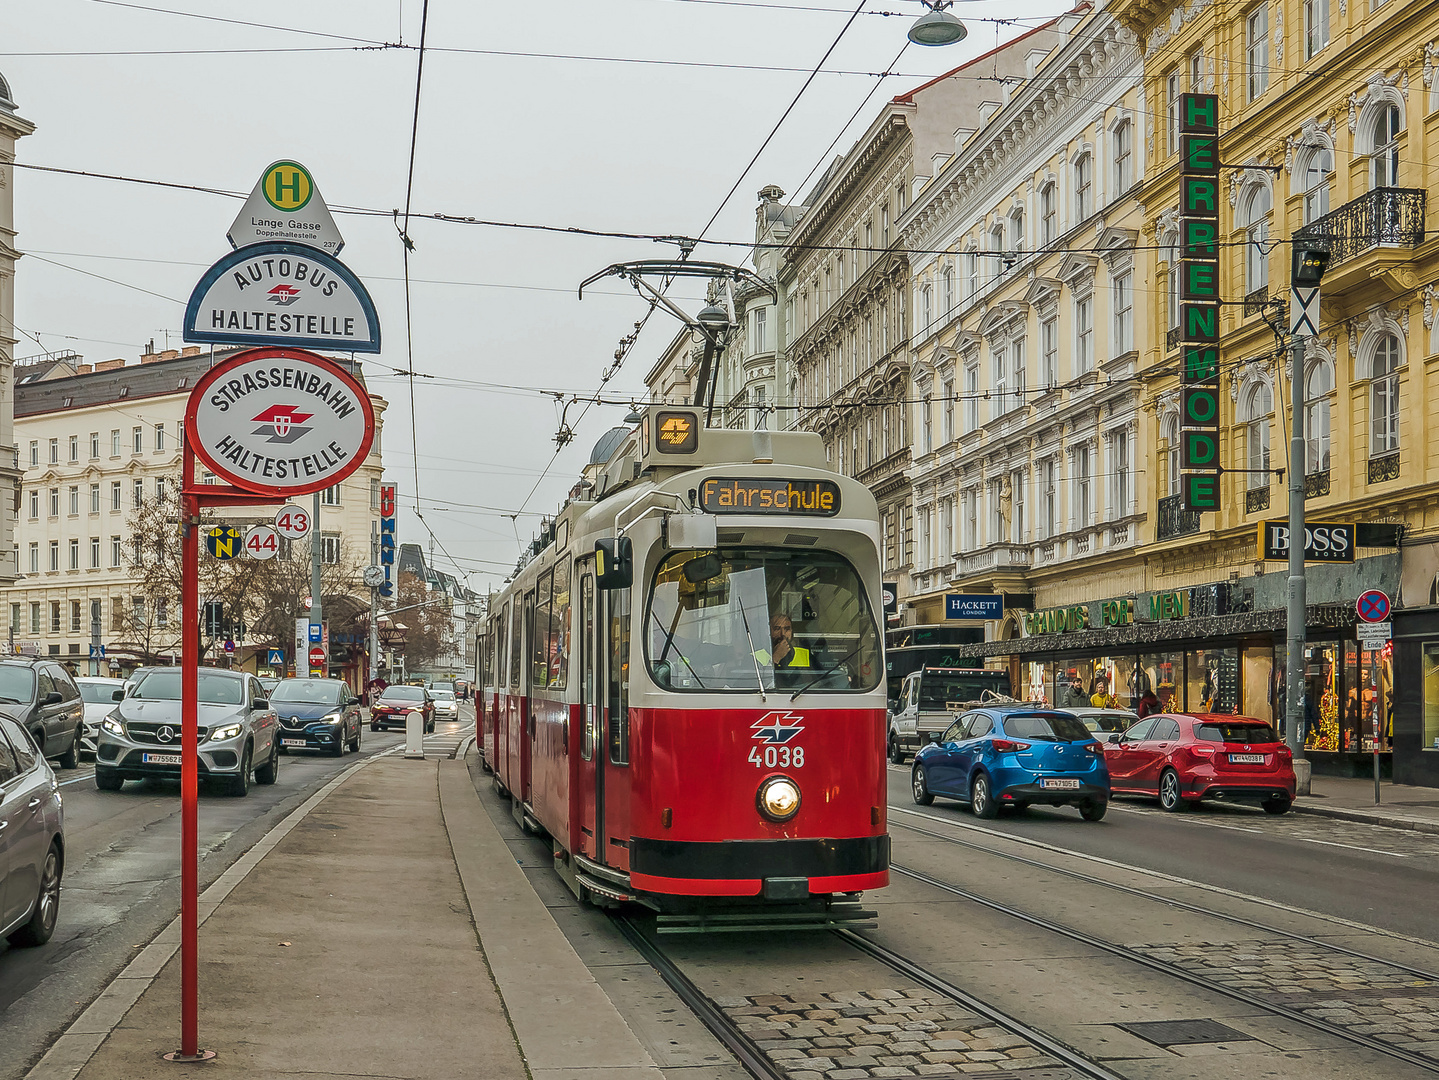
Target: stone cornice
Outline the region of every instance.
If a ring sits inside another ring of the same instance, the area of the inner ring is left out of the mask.
[[[822,194],[819,203],[809,208],[792,230],[786,244],[787,249],[803,246],[823,224],[828,224],[840,205],[863,180],[871,167],[900,138],[909,133],[908,117],[898,109],[905,107],[889,105],[878,128],[863,146],[854,150],[842,161],[839,174]]]

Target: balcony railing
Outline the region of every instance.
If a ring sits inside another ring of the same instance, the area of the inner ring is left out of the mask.
[[[1368,463],[1367,483],[1374,484],[1396,479],[1400,476],[1400,453],[1393,453],[1386,456],[1377,458],[1371,458]]]
[[[1328,495],[1331,490],[1331,475],[1329,469],[1306,474],[1304,490],[1306,497],[1314,497]]]
[[[1336,265],[1374,247],[1415,247],[1423,242],[1425,233],[1425,190],[1384,187],[1374,189],[1294,232],[1294,239],[1317,236],[1328,237],[1332,242],[1330,266]]]
[[[1181,536],[1197,533],[1200,529],[1200,513],[1184,511],[1182,504],[1182,495],[1176,494],[1159,499],[1157,505],[1157,539],[1161,541]]]
[[[1244,299],[1243,312],[1245,318],[1262,313],[1269,301],[1269,289],[1266,285],[1246,295]]]
[[[1268,509],[1270,505],[1270,489],[1267,485],[1260,488],[1252,488],[1245,491],[1245,504],[1246,514],[1253,514]]]

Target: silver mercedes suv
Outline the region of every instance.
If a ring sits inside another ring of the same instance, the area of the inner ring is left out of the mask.
[[[260,784],[274,784],[280,759],[279,724],[258,680],[248,673],[202,668],[198,672],[199,779],[223,782],[233,796],[247,795],[252,776]],[[181,668],[161,667],[150,669],[101,722],[97,741],[95,782],[100,790],[119,791],[125,780],[152,777],[179,778],[181,769]]]

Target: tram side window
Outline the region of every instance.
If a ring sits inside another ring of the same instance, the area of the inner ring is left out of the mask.
[[[567,686],[567,671],[571,645],[570,623],[571,619],[571,568],[567,561],[556,566],[553,573],[553,582],[548,655],[549,673],[549,683],[552,688],[563,689]]]
[[[510,625],[509,672],[509,683],[511,692],[516,694],[520,691],[522,623],[523,616],[522,605],[517,601],[511,605],[513,609]]]
[[[609,717],[608,734],[610,761],[616,764],[627,764],[629,760],[629,733],[628,696],[630,673],[630,589],[610,591],[609,609],[610,615],[608,640],[609,648],[607,705]]]
[[[531,689],[543,689],[549,685],[550,670],[548,661],[551,633],[550,623],[552,602],[551,596],[552,576],[551,571],[545,571],[538,578],[535,592],[531,647],[532,668]]]

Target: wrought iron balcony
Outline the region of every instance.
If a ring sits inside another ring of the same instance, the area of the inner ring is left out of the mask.
[[[1182,504],[1182,495],[1176,494],[1159,499],[1157,505],[1157,532],[1156,539],[1160,541],[1196,533],[1200,530],[1200,513],[1185,511]]]
[[[1383,457],[1371,458],[1368,463],[1368,471],[1367,480],[1370,485],[1396,479],[1400,476],[1400,453],[1393,453]]]
[[[1385,187],[1374,189],[1296,231],[1294,239],[1318,236],[1328,237],[1332,242],[1331,267],[1375,247],[1415,247],[1423,242],[1425,233],[1425,190]]]
[[[1246,514],[1253,514],[1268,509],[1270,505],[1270,489],[1267,485],[1260,488],[1252,488],[1245,491],[1245,506]]]
[[[1304,491],[1306,497],[1314,497],[1328,495],[1331,490],[1331,475],[1329,469],[1308,473],[1305,478]]]
[[[1248,318],[1256,314],[1262,314],[1270,298],[1269,287],[1266,285],[1244,296],[1243,317]]]

